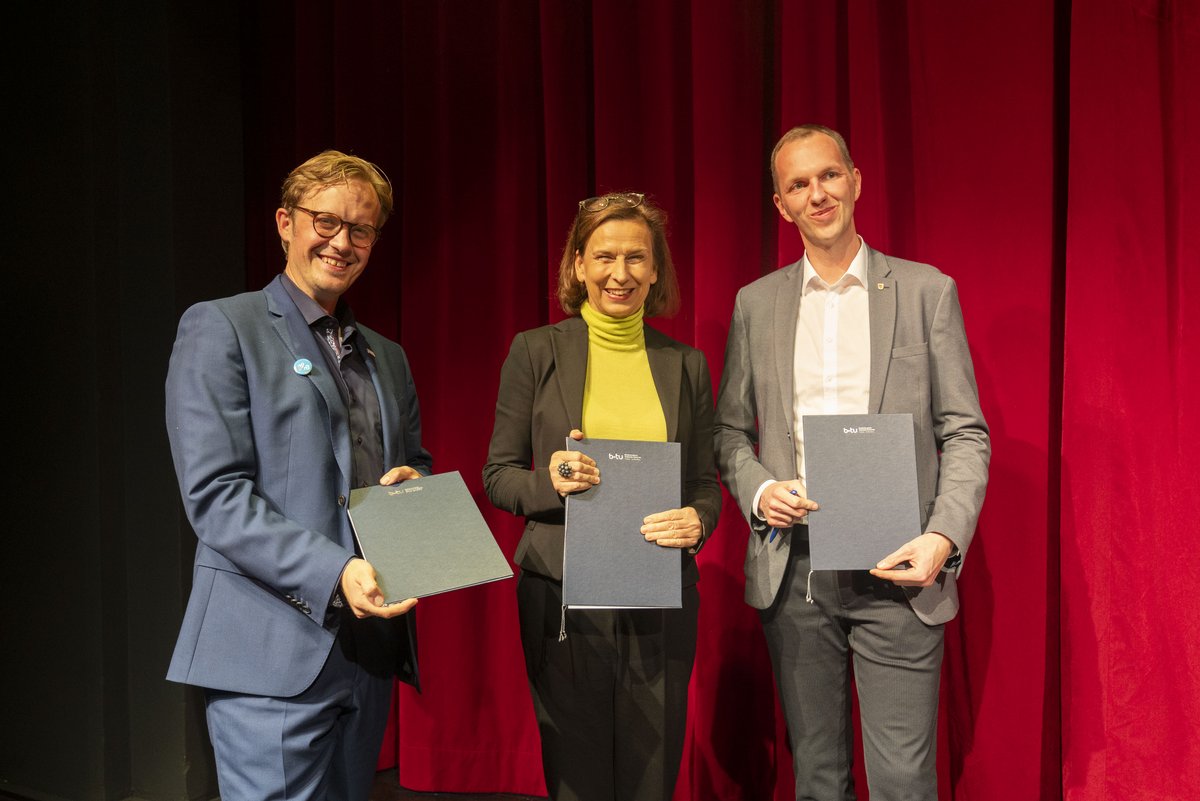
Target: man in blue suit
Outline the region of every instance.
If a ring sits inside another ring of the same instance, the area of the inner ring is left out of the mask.
[[[421,445],[419,405],[406,357],[401,347],[358,323],[341,297],[363,271],[393,204],[391,185],[374,164],[328,150],[298,166],[286,179],[276,223],[286,257],[285,271],[263,290],[195,305],[181,318],[166,383],[166,417],[174,462],[186,511],[198,538],[192,591],[167,679],[203,687],[222,799],[367,799],[386,722],[393,676],[417,684],[415,629],[410,611],[417,600],[386,605],[371,565],[358,555],[345,506],[351,489],[378,483],[391,484],[431,472],[431,456]]]

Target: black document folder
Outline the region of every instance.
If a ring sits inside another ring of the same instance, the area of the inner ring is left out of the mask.
[[[807,516],[812,570],[873,569],[878,561],[921,533],[913,422],[911,414],[883,414],[875,415],[806,415],[802,417],[807,495],[821,507]]]
[[[601,483],[585,491],[569,495],[566,504],[563,605],[574,608],[681,608],[681,557],[678,549],[666,548],[646,541],[640,531],[644,516],[680,507],[681,475],[679,443],[621,440],[586,439],[579,442],[567,439],[566,450],[579,450],[595,460],[600,470]]]
[[[456,471],[406,481],[390,486],[373,486],[352,491],[348,511],[363,556],[375,568],[379,584],[388,603],[412,597],[422,597],[512,577],[512,569],[493,537],[460,474]]]

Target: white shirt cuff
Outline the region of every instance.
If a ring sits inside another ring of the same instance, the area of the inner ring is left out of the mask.
[[[765,522],[759,514],[759,502],[762,494],[769,485],[779,482],[773,479],[769,479],[762,484],[758,489],[753,499],[752,514],[755,519]]]

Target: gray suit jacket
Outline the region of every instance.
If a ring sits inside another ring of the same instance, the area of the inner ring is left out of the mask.
[[[985,493],[990,453],[988,430],[980,408],[955,282],[931,266],[896,259],[867,248],[871,356],[869,413],[912,413],[915,426],[919,497],[922,504],[924,531],[937,531],[949,537],[966,557]],[[787,563],[791,536],[781,536],[768,544],[764,526],[753,516],[753,497],[764,481],[796,479],[793,398],[794,337],[801,298],[802,264],[798,261],[750,284],[739,291],[731,323],[715,421],[715,446],[722,477],[753,530],[745,558],[746,602],[763,610],[775,600]],[[914,611],[926,624],[941,624],[954,617],[958,609],[956,579],[963,566],[944,573],[933,586],[907,593]]]
[[[517,548],[516,561],[523,569],[562,581],[564,500],[554,489],[546,470],[552,452],[564,449],[564,439],[572,429],[581,429],[588,351],[588,328],[580,317],[572,317],[555,324],[517,334],[501,371],[494,430],[482,479],[489,498],[495,506],[526,518],[525,532]],[[683,505],[696,508],[707,536],[716,528],[722,499],[710,445],[713,415],[711,381],[703,353],[645,326],[647,358],[666,420],[668,440],[681,443]],[[692,554],[683,551],[683,586],[694,584],[699,578]]]
[[[354,554],[354,542],[345,505],[350,491],[351,448],[346,407],[308,326],[277,278],[264,290],[194,305],[181,318],[166,382],[166,413],[169,439],[186,512],[198,538],[192,590],[167,679],[214,689],[280,697],[298,695],[314,681],[333,646],[341,617],[329,610],[344,565]],[[400,346],[359,325],[381,409],[385,466],[410,465],[423,474],[431,472],[431,456],[421,447],[419,406],[405,354]],[[358,661],[373,672],[398,672],[403,680],[416,683],[415,641],[411,613],[400,620],[355,620]],[[293,368],[298,358],[307,358],[313,369],[303,376]]]

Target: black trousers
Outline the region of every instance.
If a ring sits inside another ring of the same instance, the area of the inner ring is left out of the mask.
[[[527,673],[542,742],[543,768],[550,798],[556,801],[669,801],[673,792],[682,754],[687,712],[687,689],[695,656],[699,595],[695,586],[683,588],[683,608],[676,610],[567,610],[565,640],[559,641],[562,597],[561,582],[525,571],[518,580],[517,597]]]

